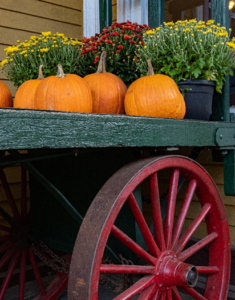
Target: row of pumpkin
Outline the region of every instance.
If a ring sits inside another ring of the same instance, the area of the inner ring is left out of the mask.
[[[139,78],[130,85],[128,89],[122,80],[117,76],[106,71],[106,52],[102,52],[97,72],[93,74],[88,75],[83,78],[77,75],[71,74],[66,75],[63,71],[62,66],[58,64],[58,72],[56,76],[51,76],[44,78],[42,72],[42,66],[40,66],[38,79],[29,80],[23,83],[17,91],[15,96],[14,105],[12,103],[12,98],[9,90],[1,93],[0,106],[6,107],[13,106],[16,108],[64,111],[87,113],[122,114],[155,117],[172,118],[183,119],[186,111],[184,99],[175,82],[169,77],[165,75],[155,75],[150,61],[148,61],[149,71],[147,76]]]

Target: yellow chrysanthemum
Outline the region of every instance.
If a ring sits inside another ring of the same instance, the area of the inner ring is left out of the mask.
[[[49,51],[49,48],[44,48],[40,49],[40,52],[44,53]]]
[[[42,32],[42,35],[46,37],[50,36],[51,35],[51,31],[47,31],[49,32]]]
[[[230,47],[234,49],[235,49],[235,44],[231,42],[227,42],[226,44]]]
[[[146,34],[154,34],[156,32],[153,30],[150,30],[146,31]]]
[[[7,64],[8,64],[8,60],[6,59],[2,61],[1,64],[2,69],[6,63]]]
[[[204,25],[199,25],[194,27],[197,29],[207,28],[206,27],[205,25]]]
[[[217,34],[217,37],[223,37],[223,36],[227,37],[228,35],[228,33],[226,32],[221,32]]]
[[[55,36],[64,38],[64,34],[58,33],[56,34],[55,35]]]
[[[169,22],[164,24],[167,26],[174,26],[174,22]]]

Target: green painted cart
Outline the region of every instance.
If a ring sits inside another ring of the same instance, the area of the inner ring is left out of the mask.
[[[124,274],[124,285],[114,287],[116,295],[113,299],[151,299],[181,299],[178,289],[183,290],[194,299],[223,300],[227,298],[230,270],[230,249],[229,230],[222,201],[215,185],[208,173],[195,160],[200,150],[207,146],[223,159],[225,190],[226,195],[235,195],[235,116],[229,113],[229,86],[226,80],[223,94],[214,96],[212,121],[179,120],[118,115],[106,115],[11,109],[0,109],[0,180],[10,208],[0,207],[0,214],[5,222],[0,224],[0,267],[3,275],[0,292],[0,299],[10,299],[8,289],[18,283],[17,297],[21,300],[25,299],[26,281],[35,279],[39,294],[32,299],[54,300],[58,298],[68,284],[68,299],[95,300],[100,298],[99,290],[102,285],[113,286],[120,274]],[[21,199],[15,199],[7,177],[7,168],[13,165],[21,165]],[[213,0],[211,17],[227,27],[228,0]],[[156,26],[164,20],[164,0],[151,1],[149,2],[150,26]],[[201,207],[196,216],[185,230],[184,223],[191,206],[193,197],[197,197]],[[111,2],[102,0],[100,6],[105,8],[101,13],[101,26],[109,25]],[[193,148],[190,157],[170,155],[170,150],[184,147]],[[208,254],[207,260],[198,265],[191,263],[194,259],[204,248]],[[206,237],[191,244],[194,233],[202,226]],[[176,219],[174,210],[178,204],[177,194],[182,186],[185,191]],[[151,218],[147,219],[142,207],[143,200],[151,204]],[[196,288],[199,275],[205,279],[205,289],[201,291]],[[27,171],[29,175],[30,204],[27,200]],[[161,187],[162,177],[168,184],[167,190]]]

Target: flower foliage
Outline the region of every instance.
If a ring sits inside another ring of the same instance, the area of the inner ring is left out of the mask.
[[[150,28],[146,25],[141,25],[128,21],[121,23],[115,23],[108,27],[104,28],[101,34],[97,34],[89,38],[83,38],[82,40],[84,44],[82,48],[81,57],[79,65],[79,72],[81,76],[93,73],[97,70],[97,65],[102,51],[106,51],[107,55],[107,63],[106,70],[117,75],[128,85],[141,75],[136,70],[136,66],[137,58],[135,54],[137,44],[143,46],[143,32]]]
[[[38,70],[40,65],[43,64],[43,73],[45,77],[57,74],[57,65],[61,64],[65,73],[77,73],[76,64],[80,56],[82,43],[76,40],[70,39],[64,36],[64,34],[59,33],[52,35],[51,32],[43,32],[39,37],[35,36],[31,36],[30,40],[22,42],[17,41],[17,46],[12,46],[5,49],[6,53],[6,59],[1,62],[1,68],[6,72],[6,76],[18,87],[25,81],[31,79],[36,79],[38,76]]]
[[[143,37],[144,47],[137,48],[137,59],[139,60],[138,69],[143,77],[147,72],[147,64],[146,60],[150,59],[156,73],[160,73],[168,75],[176,81],[191,79],[203,79],[216,81],[216,91],[221,92],[225,76],[234,74],[231,69],[235,67],[235,58],[234,54],[235,48],[235,42],[229,40],[229,34],[224,27],[220,27],[220,24],[214,24],[213,19],[207,22],[192,20],[165,23],[161,26],[153,30],[147,30]]]

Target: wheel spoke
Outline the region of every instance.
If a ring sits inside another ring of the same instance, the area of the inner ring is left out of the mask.
[[[151,285],[155,282],[155,277],[153,276],[145,276],[134,284],[129,288],[123,292],[118,296],[113,299],[114,300],[126,300],[131,299],[131,298],[139,293]]]
[[[21,219],[18,209],[16,205],[7,181],[4,173],[2,169],[0,167],[0,179],[5,192],[7,198],[11,208],[13,214],[15,219],[18,221],[22,220]]]
[[[174,300],[181,300],[181,298],[178,291],[176,287],[173,287],[172,291],[173,297]]]
[[[12,274],[18,261],[21,254],[21,251],[17,251],[16,256],[15,254],[13,258],[12,256],[12,259],[9,265],[9,267],[7,273],[7,274],[1,287],[0,294],[0,299],[4,299],[3,298],[5,294],[11,278],[12,276]]]
[[[4,236],[0,236],[0,242],[4,242],[10,240],[11,239],[11,235],[6,235]]]
[[[156,265],[157,261],[157,259],[156,258],[152,256],[142,248],[135,242],[123,232],[114,225],[113,226],[111,232],[111,234],[124,244],[126,246],[148,263],[152,265]]]
[[[25,288],[25,281],[26,267],[27,251],[28,250],[24,250],[22,253],[21,260],[20,269],[20,273],[19,278],[20,276],[19,285],[19,300],[24,300]]]
[[[7,262],[15,253],[17,250],[16,246],[15,248],[14,246],[13,248],[7,251],[1,259],[0,262],[0,271],[2,268]]]
[[[191,288],[182,287],[182,288],[185,292],[191,296],[196,300],[209,300],[207,299],[196,291],[195,289]]]
[[[12,228],[11,227],[7,227],[2,225],[0,225],[0,230],[4,231],[9,233],[12,232]]]
[[[33,269],[34,275],[36,279],[41,295],[45,295],[46,294],[44,286],[38,269],[35,259],[34,255],[32,251],[33,250],[28,250],[31,263]]]
[[[166,293],[163,292],[160,299],[162,300],[166,300]]]
[[[177,254],[181,252],[198,227],[209,212],[211,208],[211,204],[207,203],[206,203],[198,215],[192,223],[188,229],[180,239],[177,245],[175,250]]]
[[[179,260],[184,261],[189,257],[191,256],[201,249],[209,244],[213,241],[218,237],[218,234],[214,232],[210,234],[209,235],[198,242],[184,251],[179,255]]]
[[[173,248],[177,243],[181,233],[186,216],[192,200],[195,190],[196,190],[197,182],[196,180],[191,180],[188,187],[183,203],[179,214],[175,225],[173,230],[172,247]]]
[[[167,296],[166,299],[168,300],[172,300],[172,290],[171,289],[167,292]]]
[[[27,173],[25,168],[23,167],[21,167],[21,215],[24,220],[27,216]]]
[[[166,248],[165,244],[165,240],[163,232],[162,218],[161,213],[161,207],[159,193],[159,189],[158,182],[157,173],[154,173],[150,178],[150,183],[151,197],[153,216],[153,220],[154,230],[155,240],[157,244],[161,251],[164,251]]]
[[[150,286],[144,290],[138,298],[138,300],[151,300],[153,296],[156,292],[158,288],[156,284],[154,284]]]
[[[161,252],[155,242],[151,232],[144,218],[142,213],[134,196],[133,193],[131,193],[127,200],[128,203],[133,214],[143,236],[149,251],[151,255],[158,257],[161,255]]]
[[[160,300],[161,298],[161,294],[162,294],[160,290],[158,289],[155,293],[153,297],[152,296],[151,300]]]
[[[100,268],[100,273],[107,273],[118,274],[122,273],[131,274],[155,274],[155,267],[149,266],[144,266],[128,265],[124,265],[106,264],[102,264]]]
[[[0,253],[4,252],[8,249],[13,246],[13,242],[11,241],[9,241],[5,243],[0,246]]]
[[[167,249],[171,249],[172,233],[174,221],[175,208],[177,192],[178,187],[179,175],[179,171],[180,170],[176,169],[172,172],[171,178],[169,192],[168,201],[167,210],[164,228],[164,233],[166,244]]]
[[[197,266],[196,268],[199,274],[205,273],[208,274],[214,274],[219,272],[219,271],[218,267],[214,266]]]

